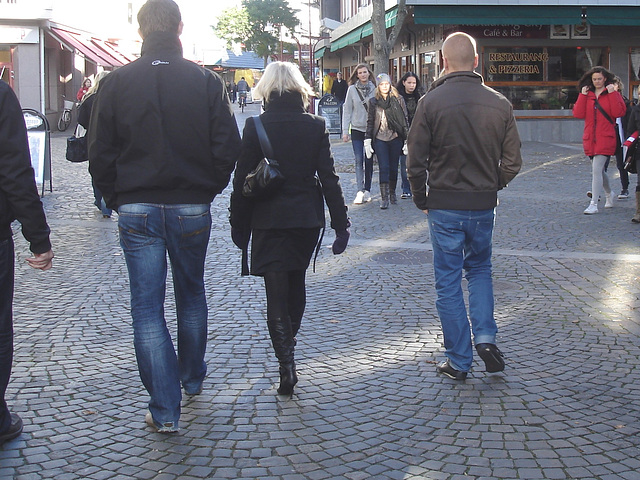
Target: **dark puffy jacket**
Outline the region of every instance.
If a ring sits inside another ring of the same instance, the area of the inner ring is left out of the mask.
[[[126,203],[199,204],[210,203],[228,184],[240,147],[240,137],[225,87],[219,76],[183,58],[182,51],[177,35],[163,32],[153,32],[144,39],[141,58],[112,72],[101,81],[92,112],[89,131],[89,151],[90,171],[108,206],[114,209]]]
[[[17,98],[9,86],[4,82],[0,80],[0,240],[6,240],[12,236],[11,225],[12,221],[17,219],[21,223],[23,235],[30,244],[30,250],[37,254],[48,252],[51,248],[49,237],[50,232],[37,189],[30,157],[27,133],[21,108]]]
[[[521,144],[511,104],[504,96],[484,84],[481,76],[471,71],[449,73],[436,81],[429,93],[420,99],[409,133],[408,146],[407,169],[415,205],[421,209],[482,210],[494,208],[497,202],[497,191],[507,185],[518,173],[522,164],[520,148]],[[426,192],[427,172],[429,189],[428,196]]]
[[[324,197],[331,217],[331,227],[336,230],[347,229],[348,223],[345,203],[338,176],[335,171],[328,133],[323,118],[305,113],[300,95],[296,93],[285,93],[281,96],[271,97],[265,112],[260,116],[273,150],[274,157],[286,179],[279,192],[270,198],[253,200],[242,196],[242,187],[247,174],[255,168],[263,156],[253,119],[248,119],[244,128],[241,153],[234,176],[231,203],[231,225],[241,229],[270,229],[311,228],[325,226]]]
[[[603,155],[614,155],[617,147],[616,132],[615,126],[605,118],[601,111],[595,107],[596,96],[593,91],[589,91],[587,95],[580,93],[576,102],[573,108],[573,117],[585,120],[583,136],[583,146],[586,156]],[[615,91],[609,94],[605,89],[598,98],[598,102],[613,121],[617,118],[624,117],[627,109],[622,96],[619,92]]]

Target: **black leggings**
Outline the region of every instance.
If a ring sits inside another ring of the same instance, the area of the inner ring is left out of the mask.
[[[305,270],[298,270],[286,272],[268,272],[264,274],[264,279],[267,301],[267,319],[286,318],[290,318],[293,336],[296,335],[301,323],[306,304]]]

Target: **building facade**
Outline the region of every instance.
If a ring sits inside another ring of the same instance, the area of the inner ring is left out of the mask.
[[[132,61],[136,57],[128,53],[130,48],[123,48],[114,40],[103,40],[86,31],[55,22],[54,0],[0,0],[0,78],[13,88],[23,108],[32,108],[47,116],[51,125],[55,125],[65,99],[76,101],[76,94],[85,78],[90,77],[103,70],[111,70]],[[127,13],[123,9],[123,23],[126,23]]]
[[[387,71],[395,81],[408,71],[415,72],[427,88],[441,72],[442,62],[440,51],[444,38],[453,31],[465,31],[477,39],[479,58],[478,73],[482,74],[487,84],[504,94],[513,103],[521,136],[525,140],[580,142],[583,123],[572,118],[571,109],[578,93],[575,85],[584,72],[597,65],[605,66],[619,76],[624,84],[623,95],[637,100],[640,81],[640,0],[611,0],[605,5],[597,0],[584,0],[580,2],[535,1],[407,0],[407,15],[387,66],[371,65],[376,73]],[[371,0],[321,0],[321,15],[326,16],[322,22],[330,36],[317,46],[315,56],[326,78],[340,70],[347,79],[354,66],[361,62],[372,63]],[[385,2],[387,33],[395,24],[398,1]]]

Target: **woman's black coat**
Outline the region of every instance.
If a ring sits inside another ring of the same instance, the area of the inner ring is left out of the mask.
[[[244,127],[241,152],[234,176],[231,200],[231,226],[248,234],[250,229],[280,229],[321,227],[325,225],[324,196],[331,218],[331,229],[344,230],[349,226],[344,197],[335,168],[324,118],[305,113],[300,94],[286,92],[281,96],[272,96],[265,112],[260,117],[272,145],[274,156],[286,180],[278,193],[266,199],[252,199],[241,196],[245,176],[253,170],[264,156],[261,149],[253,119],[248,119]]]

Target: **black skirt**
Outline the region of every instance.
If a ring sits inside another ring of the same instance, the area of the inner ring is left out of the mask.
[[[250,274],[262,277],[266,272],[281,272],[307,269],[319,239],[320,228],[312,228],[274,229],[252,229],[251,258]]]

